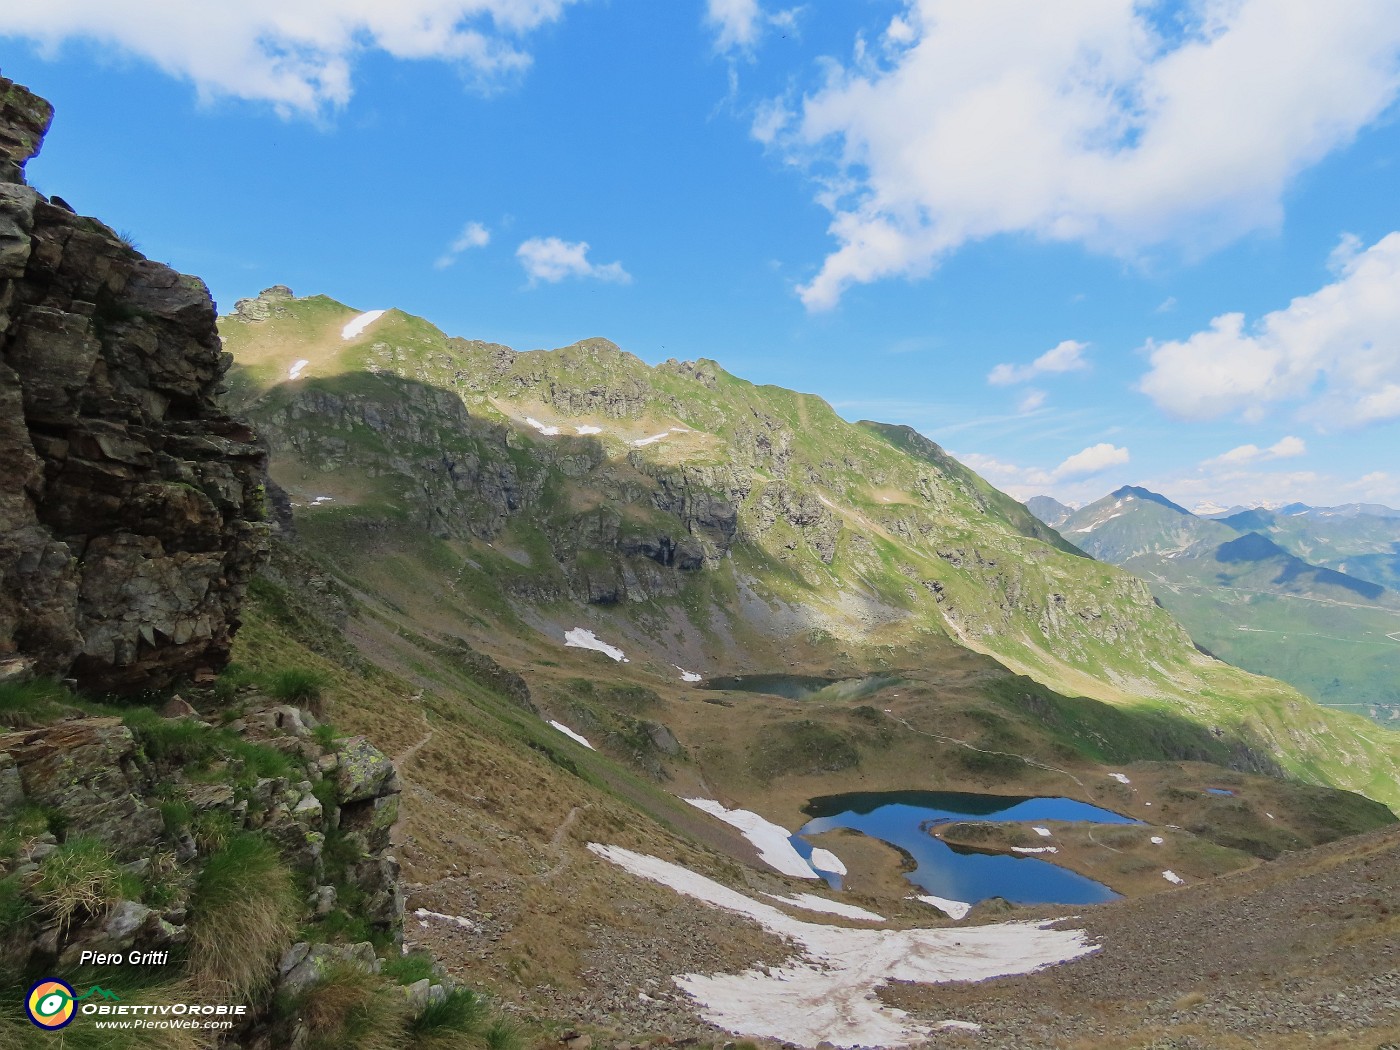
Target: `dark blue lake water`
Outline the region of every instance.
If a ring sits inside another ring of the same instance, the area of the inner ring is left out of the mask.
[[[1090,904],[1116,899],[1118,895],[1105,885],[1034,856],[991,854],[946,844],[928,833],[929,825],[962,820],[1007,821],[1084,821],[1107,824],[1137,824],[1136,819],[1063,797],[1002,796],[951,792],[908,791],[851,793],[814,798],[804,809],[812,818],[792,837],[795,848],[806,858],[814,848],[801,837],[841,828],[849,828],[891,844],[910,856],[917,867],[905,877],[925,893],[972,904],[996,896],[1021,904],[1057,903]],[[839,876],[823,873],[833,888],[840,888]]]

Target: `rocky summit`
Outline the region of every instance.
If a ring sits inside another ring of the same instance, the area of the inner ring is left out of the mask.
[[[242,592],[267,551],[263,519],[265,454],[250,426],[224,412],[216,400],[227,363],[216,334],[214,305],[203,282],[145,258],[111,228],[45,197],[23,182],[24,163],[37,153],[53,112],[46,101],[0,78],[0,458],[5,464],[0,496],[0,674],[33,673],[75,678],[85,689],[128,692],[163,686],[178,675],[226,663]]]

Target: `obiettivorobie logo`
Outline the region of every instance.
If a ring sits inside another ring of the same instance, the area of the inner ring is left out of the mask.
[[[76,1003],[94,996],[109,1001],[121,1001],[115,993],[94,985],[84,995],[77,995],[73,987],[66,982],[55,978],[47,978],[33,984],[26,998],[25,1006],[28,1017],[35,1026],[48,1030],[55,1030],[65,1027],[72,1022],[77,1012]]]
[[[79,1014],[93,1018],[97,1028],[137,1029],[230,1029],[246,1018],[249,1009],[246,1004],[236,1004],[189,1002],[124,1004],[118,994],[94,984],[80,996],[69,983],[57,978],[45,978],[32,986],[25,1000],[26,1013],[33,1024],[41,1029],[55,1030],[67,1027]]]

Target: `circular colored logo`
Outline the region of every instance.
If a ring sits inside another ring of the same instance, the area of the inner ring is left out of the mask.
[[[38,1027],[51,1030],[65,1027],[73,1020],[75,1013],[75,993],[73,987],[61,980],[49,978],[38,982],[31,987],[26,1000],[26,1008],[29,1019]]]

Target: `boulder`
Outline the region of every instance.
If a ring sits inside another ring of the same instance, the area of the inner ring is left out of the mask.
[[[370,799],[398,790],[394,767],[390,759],[367,741],[364,737],[357,736],[340,742],[337,750],[336,783],[338,800],[343,804]]]

